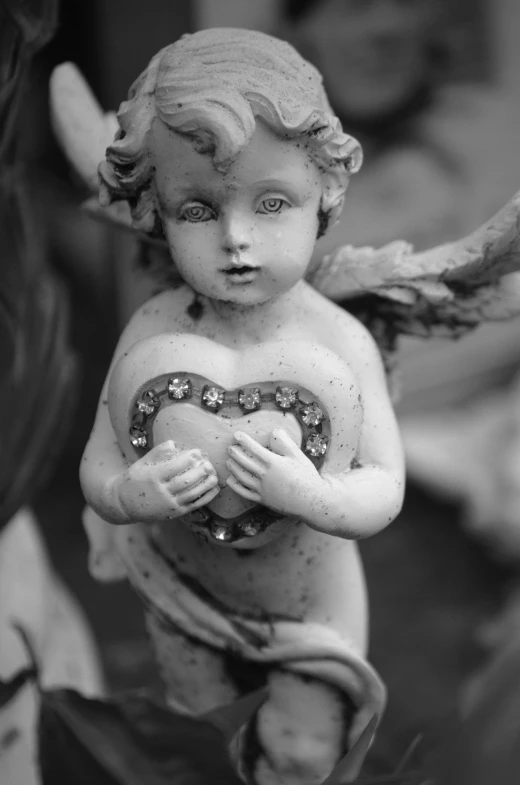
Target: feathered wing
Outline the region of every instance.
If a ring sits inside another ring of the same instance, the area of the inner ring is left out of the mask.
[[[382,352],[389,373],[395,368],[398,337],[402,335],[425,337],[438,336],[457,337],[486,321],[504,320],[520,313],[520,275],[514,275],[520,268],[520,191],[491,220],[465,238],[417,254],[407,242],[397,241],[380,248],[343,246],[325,258],[309,278],[310,283],[325,295],[355,314],[371,331]]]

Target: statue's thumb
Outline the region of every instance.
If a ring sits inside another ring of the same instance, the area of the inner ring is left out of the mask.
[[[178,450],[173,440],[168,440],[153,448],[149,453],[149,457],[153,462],[157,462],[170,459],[178,452]]]

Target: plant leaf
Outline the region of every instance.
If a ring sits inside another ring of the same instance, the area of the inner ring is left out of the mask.
[[[219,729],[224,735],[226,742],[229,744],[242,726],[246,724],[265,701],[267,697],[267,692],[266,687],[246,695],[240,699],[230,704],[225,705],[205,714],[200,718],[209,722]]]
[[[206,720],[187,717],[155,702],[144,693],[129,693],[109,701],[85,698],[72,690],[59,690],[42,693],[42,707],[40,727],[40,761],[43,784],[48,785],[160,785],[241,785],[232,767],[223,733]]]

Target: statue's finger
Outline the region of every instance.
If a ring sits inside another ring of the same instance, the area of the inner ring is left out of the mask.
[[[257,502],[261,502],[261,497],[259,493],[245,487],[231,474],[226,481],[227,486],[229,487],[236,493],[243,498],[253,501]]]

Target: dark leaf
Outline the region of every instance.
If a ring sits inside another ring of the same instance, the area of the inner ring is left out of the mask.
[[[251,717],[260,707],[267,697],[267,690],[263,688],[245,696],[231,704],[220,707],[206,714],[201,718],[207,721],[216,727],[222,732],[227,743],[231,743],[232,739],[242,726],[246,724]]]
[[[43,693],[40,729],[40,757],[43,785],[88,785],[199,785],[240,785],[239,780],[231,764],[225,739],[221,731],[205,720],[180,715],[157,703],[143,693],[130,694],[108,701],[84,698],[70,689]]]
[[[418,734],[413,740],[409,746],[405,753],[401,759],[396,769],[396,774],[398,774],[407,771],[409,765],[413,758],[415,754],[417,749],[421,743],[423,738],[423,734]]]

